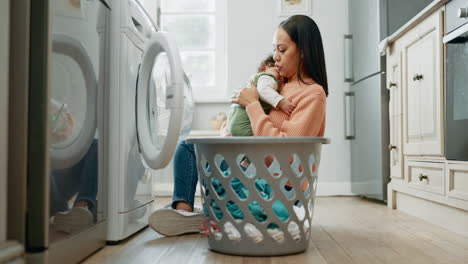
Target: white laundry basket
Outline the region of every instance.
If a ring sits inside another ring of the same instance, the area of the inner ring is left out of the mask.
[[[314,137],[211,137],[209,138],[193,138],[185,140],[195,145],[202,198],[209,225],[209,245],[212,250],[222,253],[247,256],[268,256],[293,254],[305,251],[309,243],[321,150],[322,144],[328,144],[330,139]]]

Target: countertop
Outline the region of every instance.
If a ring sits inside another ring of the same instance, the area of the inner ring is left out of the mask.
[[[404,25],[390,36],[389,35],[388,42],[389,44],[393,42],[423,20],[430,15],[436,10],[445,5],[449,0],[436,0],[432,2]]]

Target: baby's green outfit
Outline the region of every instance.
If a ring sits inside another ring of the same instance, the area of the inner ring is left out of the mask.
[[[277,91],[279,87],[279,82],[277,78],[271,74],[263,72],[255,74],[252,78],[257,89],[259,93],[261,106],[266,114],[268,114],[272,106],[276,107],[280,100],[284,99]],[[228,128],[232,136],[253,136],[253,133],[250,120],[246,111],[245,108],[240,105],[236,104],[232,104],[230,112],[228,118]],[[250,83],[246,86],[251,90]]]

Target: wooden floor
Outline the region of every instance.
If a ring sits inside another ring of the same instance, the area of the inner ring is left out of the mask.
[[[340,263],[354,263],[358,264],[367,263],[390,263],[394,264],[403,263],[464,263],[468,263],[468,237],[464,237],[427,223],[419,219],[398,211],[389,209],[383,204],[356,197],[319,197],[317,200],[309,248],[305,253],[284,257],[239,257],[220,254],[210,251],[207,244],[207,239],[201,235],[196,234],[177,237],[163,237],[149,228],[144,230],[124,243],[116,246],[107,246],[86,260],[85,263],[176,263],[180,264],[199,263],[240,263],[245,264],[274,263]]]

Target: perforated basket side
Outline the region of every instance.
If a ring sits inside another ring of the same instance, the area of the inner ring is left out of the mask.
[[[307,248],[310,237],[310,229],[312,219],[322,140],[305,142],[295,142],[279,144],[263,142],[259,143],[230,141],[226,143],[208,143],[194,140],[188,143],[195,143],[198,168],[203,202],[209,209],[208,219],[213,223],[209,240],[209,245],[212,250],[227,254],[261,256],[286,255],[302,252]],[[268,200],[264,198],[255,183],[261,180],[271,187],[272,193]],[[243,200],[232,186],[234,179],[241,183],[249,193]],[[266,215],[266,220],[258,221],[258,213],[254,215],[249,207],[254,201],[258,204],[257,209],[261,207]],[[283,215],[272,207],[281,201],[288,212],[289,217],[285,220]],[[243,215],[242,219],[235,219],[228,209],[234,203]],[[267,227],[273,222],[283,234],[281,241],[277,240],[279,232],[271,234],[271,228]],[[257,230],[259,235],[251,237],[252,232],[245,232],[246,225]],[[295,194],[285,191],[285,185],[290,185]],[[222,217],[216,218],[215,211],[221,211]],[[248,158],[247,167],[243,167],[242,162]],[[265,164],[265,156],[269,164],[269,168]],[[225,192],[220,192],[220,185]],[[296,229],[290,227],[295,223]],[[296,231],[291,235],[291,230]],[[232,235],[237,232],[238,236]],[[274,163],[276,167],[272,169]]]

